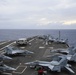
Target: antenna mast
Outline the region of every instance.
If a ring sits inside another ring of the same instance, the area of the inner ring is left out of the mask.
[[[60,41],[61,35],[60,30],[59,32],[59,39]]]

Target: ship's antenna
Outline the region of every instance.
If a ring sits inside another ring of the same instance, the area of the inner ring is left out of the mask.
[[[59,30],[59,41],[61,37],[61,32]]]

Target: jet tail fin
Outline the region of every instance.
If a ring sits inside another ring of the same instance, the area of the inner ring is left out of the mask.
[[[64,66],[65,65],[66,65],[68,61],[66,57],[64,56],[59,56],[60,58],[60,62],[59,60],[60,65]]]

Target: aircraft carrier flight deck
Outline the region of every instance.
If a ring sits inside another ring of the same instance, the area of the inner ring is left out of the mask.
[[[36,38],[37,37],[34,37],[29,40],[30,42],[29,46],[28,44],[26,45],[18,46],[15,41],[9,41],[11,40],[7,41],[0,42],[0,53],[3,54],[4,54],[5,51],[5,47],[8,46],[12,46],[20,49],[27,50],[34,52],[34,54],[23,56],[19,55],[21,56],[17,55],[19,56],[9,56],[13,58],[12,60],[4,60],[4,64],[5,64],[12,67],[16,69],[16,71],[14,71],[11,73],[12,72],[5,73],[5,72],[1,74],[0,75],[37,75],[37,71],[36,73],[35,69],[32,69],[26,65],[25,64],[25,63],[30,62],[37,60],[51,61],[51,58],[47,58],[47,56],[51,55],[52,56],[56,54],[54,53],[50,53],[50,50],[55,49],[62,48],[60,49],[65,48],[65,49],[69,47],[65,44],[51,43],[50,43],[46,45],[44,41],[44,40]],[[63,70],[62,71],[58,73],[59,72],[56,72],[48,71],[46,75],[68,75],[72,74],[68,72],[69,71]],[[76,67],[76,63],[72,63],[73,68],[74,66],[74,70],[76,73],[75,65]]]

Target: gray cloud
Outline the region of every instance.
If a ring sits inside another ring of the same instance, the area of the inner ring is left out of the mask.
[[[75,23],[76,19],[76,15],[75,17],[76,11],[76,0],[0,0],[0,29],[12,29],[10,28],[16,29],[14,28],[18,29],[22,28],[22,29],[26,28],[25,29],[29,28],[29,29],[33,28],[36,29],[40,28],[38,29],[42,28],[43,29],[48,28],[46,29],[50,28],[51,29],[56,27],[58,29],[62,28],[62,25],[64,29],[67,28],[67,29],[72,28],[76,28],[76,24],[75,26],[76,22]],[[68,23],[69,24],[71,25],[68,25],[67,26],[67,21]],[[70,24],[69,22],[71,22]]]

